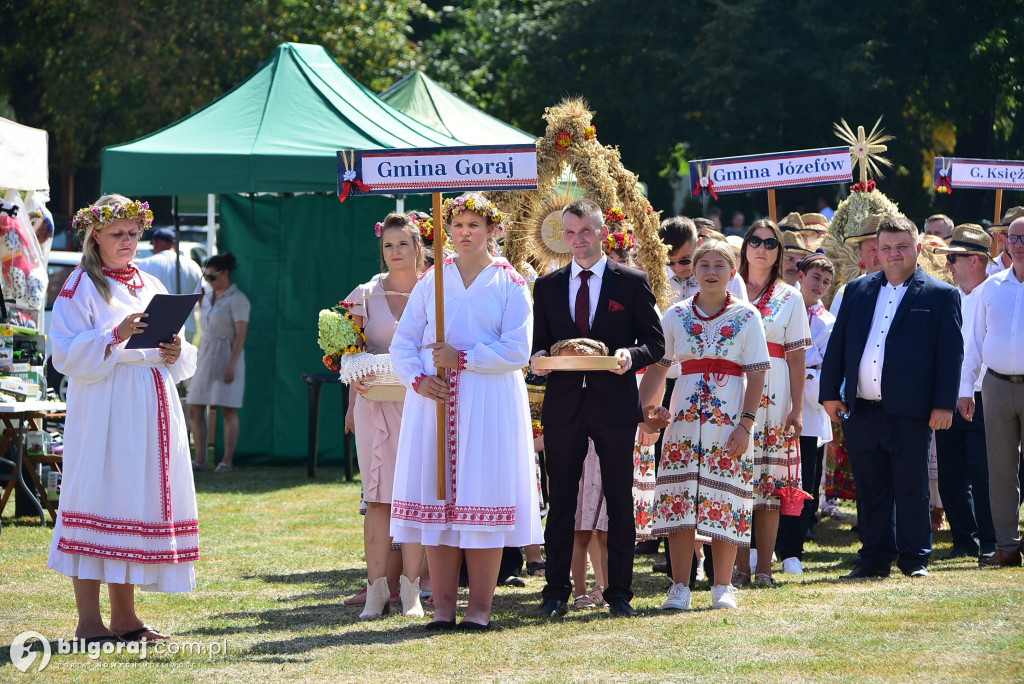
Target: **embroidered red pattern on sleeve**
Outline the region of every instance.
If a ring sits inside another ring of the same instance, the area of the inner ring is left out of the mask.
[[[116,345],[120,344],[124,341],[119,335],[117,327],[114,327],[111,331],[111,335],[112,345]]]
[[[468,352],[465,350],[459,350],[458,353],[458,371],[466,370],[468,361]]]
[[[422,373],[413,380],[412,384],[412,388],[414,392],[418,392],[418,388],[422,381],[428,376]]]

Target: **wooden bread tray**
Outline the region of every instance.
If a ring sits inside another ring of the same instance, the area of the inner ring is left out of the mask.
[[[617,369],[619,366],[617,357],[612,356],[556,356],[552,357],[539,357],[534,360],[535,369],[546,370],[591,371]]]

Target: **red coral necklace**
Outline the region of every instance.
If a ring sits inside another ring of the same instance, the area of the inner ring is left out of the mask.
[[[771,311],[767,306],[767,304],[770,300],[773,294],[775,287],[775,282],[772,282],[763,296],[759,300],[756,307],[763,316],[767,316],[770,315]]]
[[[697,301],[701,293],[698,290],[691,303],[692,310],[695,317],[702,321],[710,321],[716,319],[724,313],[731,304],[732,296],[731,292],[727,291],[725,303],[718,312],[710,316],[703,316],[699,311],[697,307]]]
[[[134,293],[142,288],[143,284],[139,270],[133,264],[125,269],[111,269],[104,267],[102,271],[104,275],[124,285]]]

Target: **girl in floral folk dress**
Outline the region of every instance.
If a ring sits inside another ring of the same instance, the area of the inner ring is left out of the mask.
[[[641,399],[648,412],[643,429],[649,432],[666,425],[655,495],[654,534],[669,537],[674,582],[664,609],[689,609],[690,603],[689,581],[696,531],[711,538],[716,578],[730,578],[737,548],[749,546],[754,491],[752,431],[755,411],[762,393],[764,374],[770,363],[760,316],[752,306],[735,298],[725,289],[735,273],[735,256],[726,242],[708,241],[696,250],[694,264],[701,291],[671,307],[662,318],[667,354],[660,363],[648,367],[641,384]],[[726,583],[712,586],[712,607],[736,608],[736,590]],[[659,407],[668,368],[678,361],[682,372],[674,387],[669,410]]]
[[[810,329],[801,293],[780,279],[783,256],[782,234],[774,222],[763,218],[751,225],[741,248],[740,274],[747,287],[748,298],[762,317],[772,365],[766,374],[764,392],[755,418],[759,428],[754,431],[755,489],[754,545],[758,552],[753,582],[757,586],[773,587],[772,562],[780,520],[780,502],[776,490],[788,485],[799,486],[798,447],[802,426],[803,399],[806,370],[805,349],[811,346]],[[752,554],[740,552],[733,583],[739,587],[750,582]],[[789,483],[791,464],[797,480]]]

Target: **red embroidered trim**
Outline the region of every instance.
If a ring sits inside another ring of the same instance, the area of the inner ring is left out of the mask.
[[[421,373],[412,383],[412,387],[414,392],[418,392],[418,388],[421,383],[427,376]]]
[[[68,277],[59,293],[58,297],[74,298],[73,297],[79,285],[84,274],[83,270],[76,268]],[[72,279],[75,279],[74,284],[69,287]]]
[[[392,517],[424,524],[445,525],[454,523],[466,525],[495,526],[493,525],[508,526],[515,525],[515,507],[477,507],[455,506],[449,503],[434,505],[394,500],[392,504]]]
[[[526,285],[527,283],[526,279],[520,274],[515,269],[505,258],[498,258],[494,260],[493,264],[508,271],[509,271],[509,276],[517,285]]]
[[[200,556],[198,547],[186,549],[159,551],[153,551],[135,548],[102,545],[79,541],[69,540],[61,537],[57,546],[58,550],[71,554],[128,561],[144,564],[153,564],[193,562],[199,560]]]
[[[121,344],[123,341],[120,336],[118,332],[116,325],[111,331],[112,344],[115,345]]]
[[[450,264],[454,263],[454,255],[444,257],[444,261],[443,259],[444,264]]]
[[[172,505],[169,477],[171,448],[170,437],[170,424],[169,403],[167,397],[162,375],[158,369],[151,368],[156,386],[158,413],[158,436],[160,455],[160,484],[163,501],[162,511],[164,520],[169,521],[173,520]]]
[[[446,450],[449,461],[449,476],[450,488],[448,501],[451,506],[456,501],[457,487],[457,477],[456,473],[458,456],[458,413],[459,389],[461,373],[461,369],[448,369],[447,376],[449,387],[449,395],[446,403],[447,415],[447,427]]]
[[[459,362],[458,366],[458,370],[464,370],[467,368],[468,358],[468,352],[465,350],[459,350],[458,353]]]
[[[432,272],[434,268],[434,266],[430,266],[419,276],[418,280],[423,280],[427,275],[428,274]]]
[[[139,520],[115,518],[109,518],[92,514],[69,511],[61,511],[63,527],[69,527],[87,529],[113,534],[144,537],[169,537],[198,535],[199,531],[198,520],[153,523]]]

